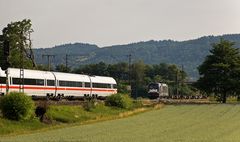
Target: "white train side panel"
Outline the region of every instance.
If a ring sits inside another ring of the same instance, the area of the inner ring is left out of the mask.
[[[41,71],[24,69],[24,83],[23,87],[26,94],[30,96],[43,97],[50,96],[55,97],[59,96],[63,97],[74,97],[95,96],[99,96],[104,97],[113,94],[117,93],[116,85],[116,81],[110,77],[97,76],[79,75],[81,74],[62,73],[57,72]],[[18,91],[20,90],[20,84],[22,84],[20,78],[20,69],[10,68],[8,70],[9,92]],[[6,93],[6,75],[4,71],[0,70],[0,94]]]
[[[47,81],[50,80],[55,80],[55,79],[54,75],[50,72],[44,71],[28,70],[24,70],[24,91],[27,95],[32,96],[46,96],[47,93],[55,94],[55,86],[47,86]],[[18,69],[13,69],[11,68],[8,70],[10,82],[9,90],[10,92],[15,91],[19,91],[20,85],[18,84],[22,84],[20,82],[20,70]]]
[[[77,97],[82,97],[87,94],[90,95],[91,91],[90,85],[90,81],[89,76],[85,75],[76,74],[64,73],[53,72],[53,73],[56,77],[57,81],[57,93],[56,95],[72,96]]]
[[[117,92],[116,86],[116,82],[113,78],[109,77],[95,76],[91,77],[90,77],[92,84],[92,94],[98,94],[96,95],[105,97],[108,96],[112,94],[116,94]]]

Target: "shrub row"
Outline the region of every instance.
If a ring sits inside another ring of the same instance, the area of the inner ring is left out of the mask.
[[[116,94],[114,95],[109,96],[106,98],[106,102],[105,102],[107,106],[112,106],[121,108],[128,109],[132,108],[133,104],[133,102],[131,98],[127,95],[120,94]]]
[[[35,106],[33,100],[28,96],[23,93],[13,92],[10,93],[10,94],[0,98],[0,109],[3,117],[13,120],[25,120],[30,118],[34,116],[34,109],[36,114],[36,115],[42,119],[47,110],[46,107],[41,107],[43,106],[38,107],[35,111]],[[125,109],[130,109],[134,107],[139,106],[141,105],[139,101],[136,105],[136,101],[133,105],[133,100],[128,95],[120,94],[116,94],[107,97],[105,103],[108,107],[109,106],[117,107]],[[91,99],[91,100],[86,101],[85,105],[84,106],[85,110],[89,111],[93,108],[95,107],[95,101]]]

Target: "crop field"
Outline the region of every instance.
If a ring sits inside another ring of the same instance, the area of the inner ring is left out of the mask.
[[[239,142],[240,138],[240,105],[232,105],[213,104],[209,105],[168,105],[163,108],[143,113],[126,118],[102,122],[91,124],[74,126],[53,130],[36,132],[36,133],[13,136],[1,137],[0,142],[10,141],[23,142],[95,142],[128,142],[132,141],[137,142]]]

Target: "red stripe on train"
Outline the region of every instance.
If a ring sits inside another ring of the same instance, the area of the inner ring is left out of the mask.
[[[61,90],[72,91],[91,91],[91,88],[61,88],[57,87],[59,88],[51,87],[39,87],[33,86],[35,87],[31,86],[27,86],[25,84],[23,89],[27,89],[40,90],[56,90],[54,89],[58,90],[63,91]],[[98,89],[92,88],[92,91],[105,92],[114,92],[118,90],[114,89]],[[9,89],[18,89],[21,87],[17,86],[9,86]],[[6,86],[0,86],[0,88],[4,88],[5,90]]]

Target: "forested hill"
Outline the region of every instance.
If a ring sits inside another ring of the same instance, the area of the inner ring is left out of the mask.
[[[165,63],[176,64],[180,66],[184,64],[184,69],[188,74],[191,78],[197,78],[198,74],[197,67],[202,63],[204,59],[209,53],[209,49],[211,48],[211,44],[218,42],[221,38],[235,42],[235,47],[240,48],[240,34],[231,34],[233,35],[213,36],[205,36],[197,39],[185,41],[162,40],[158,41],[152,41],[154,40],[143,42],[133,43],[125,45],[117,45],[106,47],[100,48],[95,45],[78,43],[70,44],[66,44],[53,47],[54,48],[36,49],[34,51],[36,60],[38,64],[47,64],[47,59],[42,57],[43,54],[49,54],[56,55],[52,62],[54,65],[61,64],[65,64],[65,58],[67,53],[69,66],[73,67],[77,67],[82,64],[97,63],[101,61],[107,63],[128,62],[128,55],[131,54],[132,60],[134,62],[139,60],[143,60],[147,64],[154,64]]]

